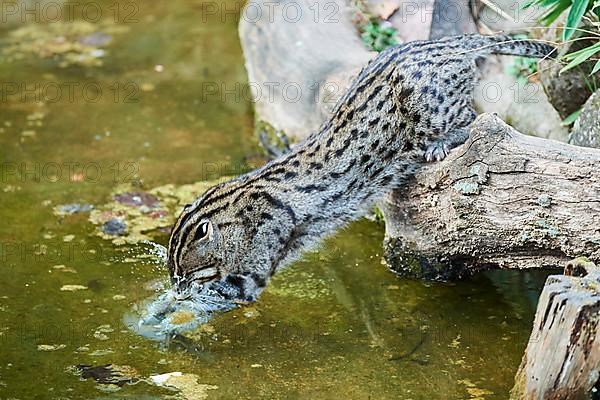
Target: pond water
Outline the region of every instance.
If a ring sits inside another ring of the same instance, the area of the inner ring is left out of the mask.
[[[237,36],[235,11],[241,4],[230,0],[219,4],[216,14],[208,9],[217,3],[175,0],[170,1],[116,3],[112,1],[91,2],[102,16],[75,7],[73,21],[36,23],[54,16],[46,1],[33,15],[12,11],[0,27],[0,74],[3,78],[0,126],[1,179],[0,184],[0,256],[3,278],[0,284],[0,399],[159,399],[164,398],[255,399],[259,398],[312,399],[506,399],[528,338],[537,299],[547,272],[489,272],[451,285],[399,279],[381,263],[382,225],[366,220],[358,221],[276,277],[257,303],[220,315],[198,329],[167,343],[148,339],[128,329],[124,321],[144,300],[157,295],[168,275],[160,263],[143,257],[153,249],[144,244],[118,246],[97,236],[86,212],[61,217],[52,212],[55,206],[73,203],[98,205],[108,202],[116,186],[128,182],[141,190],[170,183],[183,184],[231,175],[253,166],[260,150],[253,136],[252,106],[243,94],[246,77]],[[106,365],[113,364],[133,383],[120,386],[84,378],[74,371]],[[178,371],[190,380],[163,388],[150,376]],[[157,235],[154,240],[165,245],[167,234]],[[216,95],[226,89],[238,94]]]

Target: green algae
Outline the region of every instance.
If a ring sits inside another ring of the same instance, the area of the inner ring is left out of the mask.
[[[291,297],[298,299],[313,299],[331,296],[331,291],[326,281],[312,273],[291,268],[287,268],[280,272],[274,280],[270,289],[271,293],[278,296]]]
[[[475,194],[479,193],[479,184],[475,182],[468,182],[462,181],[454,184],[453,187],[456,191],[464,195],[468,195]]]
[[[73,65],[88,67],[98,67],[103,65],[103,58],[106,53],[104,49],[113,41],[113,36],[130,30],[127,26],[113,24],[106,21],[95,23],[82,20],[75,20],[71,21],[60,21],[43,24],[26,24],[8,33],[8,45],[3,48],[2,52],[7,62],[13,62],[33,56],[43,59],[51,59],[56,60],[59,67],[64,68]]]

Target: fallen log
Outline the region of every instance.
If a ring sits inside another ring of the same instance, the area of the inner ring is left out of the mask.
[[[533,268],[562,266],[570,259],[584,255],[597,263],[600,259],[600,150],[578,147],[554,141],[527,136],[516,131],[492,114],[482,114],[473,124],[470,137],[466,143],[453,151],[444,161],[421,168],[411,183],[386,197],[381,206],[386,222],[385,254],[389,266],[401,275],[438,280],[453,279],[485,268]]]
[[[511,393],[511,399],[544,400],[560,399],[565,400],[589,399],[593,387],[598,385],[600,376],[600,269],[583,257],[567,264],[564,275],[549,275],[539,300],[533,328],[523,360],[515,379],[515,385]]]

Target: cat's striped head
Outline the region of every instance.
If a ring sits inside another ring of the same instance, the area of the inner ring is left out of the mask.
[[[169,241],[167,263],[172,284],[177,291],[184,293],[189,290],[207,285],[227,299],[241,301],[254,301],[266,283],[255,272],[255,265],[242,261],[247,259],[246,255],[250,252],[246,223],[240,215],[239,208],[233,201],[236,185],[234,180],[227,183],[215,186],[194,202],[185,206],[173,227]]]

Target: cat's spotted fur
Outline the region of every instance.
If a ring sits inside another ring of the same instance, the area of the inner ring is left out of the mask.
[[[200,285],[208,284],[226,298],[247,301],[255,300],[275,272],[344,224],[363,215],[375,201],[387,192],[402,185],[425,160],[442,159],[450,148],[465,140],[468,126],[477,116],[471,105],[473,88],[476,83],[476,58],[489,53],[544,57],[553,52],[553,47],[541,43],[498,36],[465,35],[434,41],[413,42],[393,47],[381,53],[364,68],[335,107],[331,117],[319,130],[287,154],[250,173],[214,187],[184,209],[173,229],[169,243],[168,266],[174,284],[184,288],[195,282]]]

